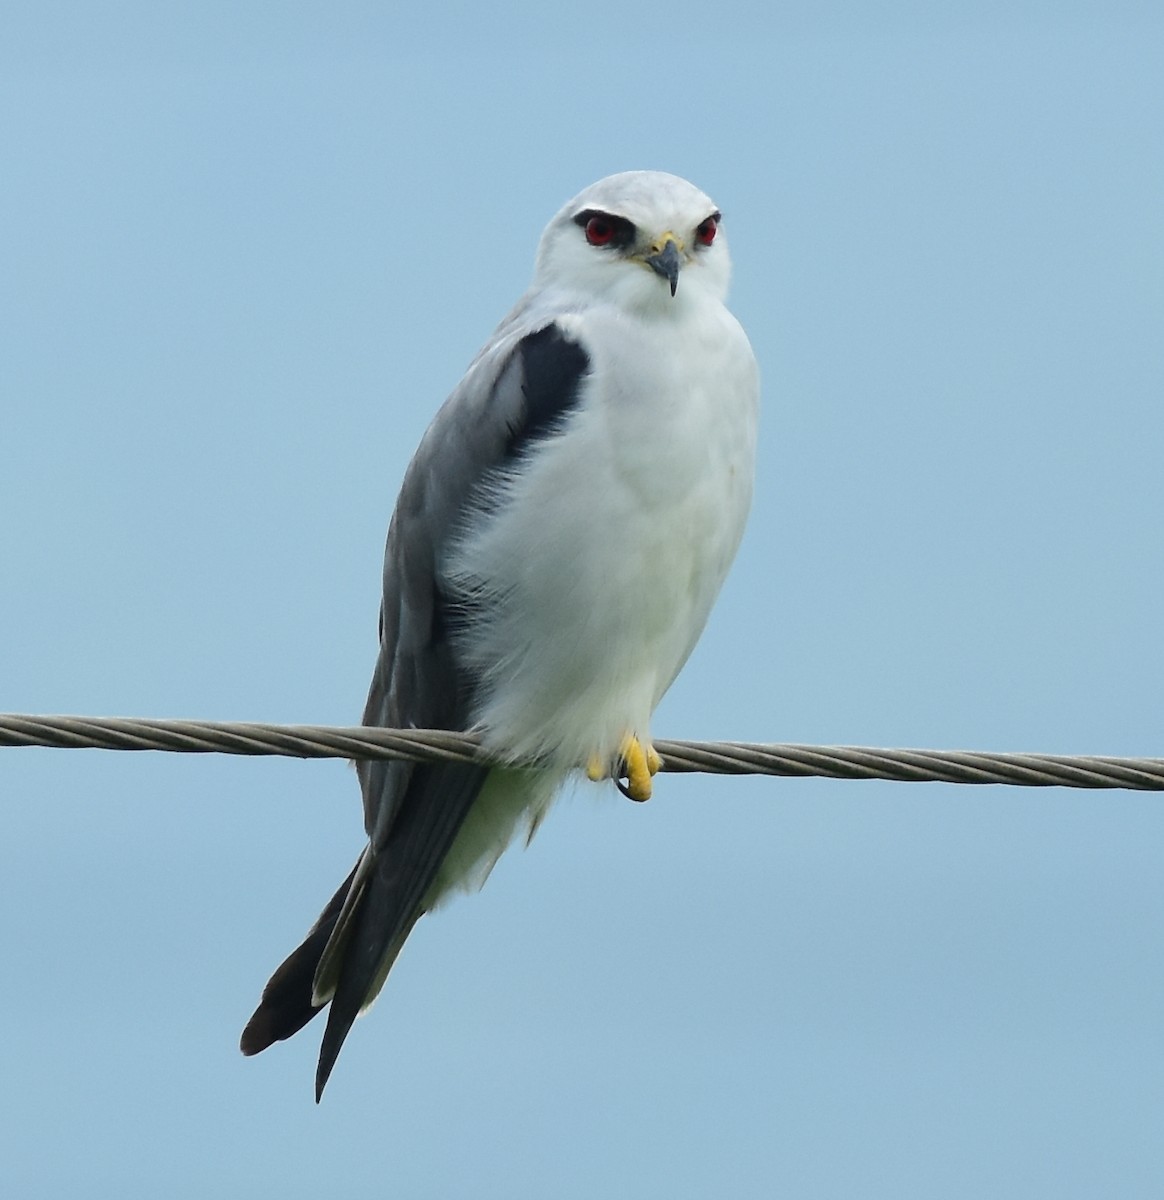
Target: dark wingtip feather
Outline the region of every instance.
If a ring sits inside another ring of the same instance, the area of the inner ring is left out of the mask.
[[[321,1049],[315,1079],[315,1100],[318,1105],[321,1101],[322,1095],[337,1060],[348,1030],[344,1029],[340,1035],[330,1040],[326,1034]]]
[[[312,988],[315,970],[327,938],[327,932],[316,929],[277,969],[265,988],[259,1005],[244,1028],[240,1040],[240,1049],[245,1056],[257,1054],[274,1043],[291,1037],[310,1021],[322,1008],[312,1003]]]
[[[354,875],[354,869],[335,894],[301,945],[294,950],[274,972],[263,991],[260,1003],[244,1029],[240,1039],[240,1051],[247,1056],[252,1056],[266,1049],[275,1042],[291,1037],[308,1023],[323,1008],[312,1001],[316,969],[333,930]]]
[[[421,913],[402,908],[398,880],[381,859],[362,893],[334,993],[331,1000],[316,1073],[316,1099],[318,1103],[351,1027],[361,1011],[375,996],[402,945]]]
[[[273,1025],[266,1011],[260,1005],[250,1019],[242,1032],[239,1044],[240,1051],[245,1056],[252,1056],[269,1047],[277,1039],[273,1032]]]
[[[362,897],[361,909],[356,918],[356,926],[330,1005],[316,1072],[316,1099],[318,1103],[351,1027],[370,993],[373,979],[386,951],[394,930],[384,919],[380,910],[383,897],[379,880],[373,879],[373,885]]]
[[[341,985],[329,1010],[327,1023],[321,1045],[315,1080],[315,1097],[318,1104],[349,1032],[359,1012],[362,995],[353,994],[355,989]]]

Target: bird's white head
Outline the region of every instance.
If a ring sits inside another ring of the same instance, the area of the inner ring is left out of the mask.
[[[624,308],[664,312],[682,310],[703,299],[725,300],[730,274],[730,258],[718,208],[707,195],[682,178],[658,171],[631,171],[610,176],[588,187],[563,207],[543,232],[538,252],[534,283],[540,288],[577,293],[591,300],[612,302]]]

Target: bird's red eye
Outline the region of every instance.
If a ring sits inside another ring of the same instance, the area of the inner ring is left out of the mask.
[[[610,243],[614,238],[615,230],[613,223],[609,220],[600,216],[592,216],[585,224],[585,233],[588,243],[594,246],[604,246]]]
[[[711,245],[714,241],[717,233],[719,220],[718,213],[703,221],[696,229],[696,239],[699,244],[705,246]]]

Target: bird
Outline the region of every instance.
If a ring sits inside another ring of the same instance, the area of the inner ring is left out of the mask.
[[[367,845],[303,942],[274,972],[240,1040],[249,1056],[293,1035],[328,1007],[314,1086],[317,1104],[356,1017],[371,1006],[416,922],[457,893],[478,889],[520,829],[529,842],[567,778],[610,779],[633,801],[648,800],[661,763],[650,738],[650,716],[695,647],[739,545],[753,495],[760,375],[748,337],[725,305],[731,262],[720,210],[706,194],[678,175],[646,170],[617,173],[588,186],[559,210],[540,236],[531,284],[482,349],[428,427],[404,475],[386,539],[377,659],[362,722],[369,726],[470,731],[479,734],[489,763],[359,761]]]

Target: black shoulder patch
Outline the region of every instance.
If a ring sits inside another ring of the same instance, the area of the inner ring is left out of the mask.
[[[522,391],[525,402],[521,424],[510,432],[505,457],[512,458],[520,454],[533,443],[552,435],[561,423],[578,404],[580,384],[590,367],[590,357],[580,344],[566,336],[554,322],[523,338],[518,347],[522,370]]]

